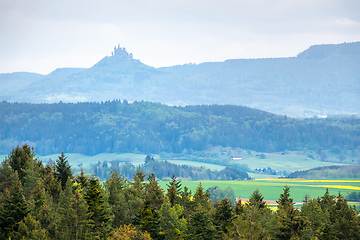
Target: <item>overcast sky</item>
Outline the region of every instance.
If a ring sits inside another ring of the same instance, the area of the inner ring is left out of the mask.
[[[190,63],[197,63],[238,58],[262,58],[295,56],[311,45],[360,41],[360,0],[354,0],[200,0],[49,0],[0,0],[0,73],[24,71],[47,74],[59,67],[90,67],[106,56],[110,56],[114,46],[119,44],[133,54],[135,58],[150,66],[159,67]]]

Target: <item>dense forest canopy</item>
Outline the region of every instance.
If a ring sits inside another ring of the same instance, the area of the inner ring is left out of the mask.
[[[0,238],[17,240],[24,239],[140,239],[148,240],[185,239],[195,240],[211,239],[360,239],[360,221],[359,212],[353,207],[349,206],[346,199],[339,193],[337,197],[329,194],[328,189],[323,196],[313,200],[304,195],[304,203],[300,210],[294,207],[294,202],[290,194],[290,188],[285,186],[277,201],[277,210],[271,210],[267,205],[260,191],[256,189],[249,197],[249,201],[246,205],[239,201],[234,204],[231,199],[224,197],[232,189],[209,188],[206,192],[200,183],[194,194],[173,175],[165,190],[161,188],[154,173],[146,174],[138,169],[130,181],[115,169],[103,184],[93,176],[86,176],[82,171],[80,175],[73,176],[65,154],[61,154],[54,164],[43,165],[36,157],[33,150],[27,145],[15,147],[0,165]]]
[[[147,154],[165,152],[180,153],[184,151],[200,151],[209,146],[238,147],[263,152],[272,152],[288,150],[317,149],[330,149],[334,147],[345,149],[356,149],[360,144],[360,119],[355,117],[319,119],[297,119],[272,114],[251,108],[231,105],[205,105],[182,107],[174,107],[152,102],[137,102],[129,103],[125,101],[110,101],[98,103],[87,102],[83,103],[75,103],[37,104],[0,102],[0,152],[5,155],[16,145],[26,143],[35,146],[38,154],[43,155],[62,152],[75,152],[90,155],[108,152],[141,152]]]

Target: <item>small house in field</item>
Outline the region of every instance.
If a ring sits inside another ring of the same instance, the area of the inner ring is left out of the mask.
[[[231,155],[231,160],[241,160],[242,158],[242,156],[237,155],[233,155],[232,157]]]

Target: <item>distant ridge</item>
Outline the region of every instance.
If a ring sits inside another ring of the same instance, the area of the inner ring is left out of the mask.
[[[353,43],[331,44],[316,45],[312,46],[308,49],[302,52],[297,55],[298,58],[311,59],[323,59],[327,57],[334,56],[348,56],[355,55],[359,54],[360,50],[360,42],[353,42]]]
[[[320,45],[312,46],[295,57],[287,58],[255,59],[232,59],[221,62],[204,63],[195,65],[188,64],[170,67],[156,68],[147,65],[136,59],[118,44],[111,56],[105,57],[89,69],[59,69],[50,74],[21,87],[14,86],[15,91],[0,94],[0,100],[37,103],[46,102],[53,102],[104,101],[116,99],[125,99],[129,101],[144,100],[164,103],[172,105],[219,104],[232,104],[252,107],[279,114],[297,117],[304,117],[318,115],[360,113],[360,57],[360,42],[350,43]],[[6,81],[11,88],[11,82],[3,77],[2,81]],[[9,80],[12,75],[7,75]]]

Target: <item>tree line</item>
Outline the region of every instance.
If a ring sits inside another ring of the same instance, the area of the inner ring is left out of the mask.
[[[161,239],[306,239],[360,239],[360,221],[358,213],[355,208],[348,206],[347,201],[340,193],[337,197],[330,195],[327,190],[323,196],[316,199],[309,199],[305,195],[304,204],[300,210],[294,207],[294,202],[290,195],[290,188],[285,186],[277,201],[279,207],[273,212],[266,204],[262,195],[258,190],[254,190],[248,203],[244,204],[239,201],[234,204],[227,198],[219,199],[213,203],[208,192],[215,192],[215,188],[205,191],[200,183],[193,195],[174,175],[170,180],[165,191],[159,186],[154,173],[146,174],[139,170],[133,175],[131,181],[115,170],[103,184],[94,176],[87,176],[82,172],[79,176],[74,176],[68,163],[66,155],[62,153],[54,163],[45,165],[35,157],[33,149],[27,145],[14,148],[0,165],[0,239]]]
[[[360,118],[320,119],[295,119],[245,107],[230,105],[209,105],[178,107],[174,107],[152,102],[131,102],[117,100],[98,103],[87,102],[79,103],[33,104],[0,102],[0,153],[7,154],[14,146],[26,143],[36,147],[38,154],[45,155],[63,152],[73,152],[91,155],[109,152],[123,153],[127,152],[151,154],[168,153],[190,153],[194,151],[202,151],[211,146],[216,146],[249,149],[259,152],[275,152],[287,150],[295,150],[312,149],[316,150],[336,148],[342,150],[356,150],[360,143]]]
[[[353,165],[333,166],[327,166],[319,167],[307,170],[297,171],[294,172],[289,174],[287,178],[294,178],[315,179],[333,179],[354,178],[360,178],[360,166],[358,163],[357,165]]]
[[[149,155],[147,155],[145,159],[145,163],[138,166],[137,167],[132,164],[128,162],[121,162],[118,160],[113,160],[109,162],[105,161],[94,164],[91,168],[95,176],[100,178],[100,180],[105,180],[111,176],[111,172],[115,171],[115,169],[125,177],[129,179],[136,173],[137,169],[146,173],[154,173],[158,179],[169,178],[174,174],[178,177],[188,180],[243,180],[250,179],[249,175],[245,172],[239,169],[231,167],[226,167],[219,171],[213,171],[204,167],[198,167],[186,165],[185,164],[181,165],[171,163],[167,161],[158,161]]]

